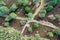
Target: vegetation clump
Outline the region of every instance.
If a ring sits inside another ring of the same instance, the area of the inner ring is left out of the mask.
[[[3,6],[7,5],[6,4],[4,1],[0,1],[0,7]]]
[[[5,20],[6,21],[11,21],[9,20],[14,19],[18,16],[13,12],[9,14],[10,15],[6,17]]]
[[[29,27],[28,30],[29,33],[32,33],[33,32],[32,27]]]
[[[34,27],[36,30],[39,26],[39,24],[38,23],[34,23]]]
[[[48,32],[47,35],[49,38],[55,37],[54,36],[53,32]]]
[[[46,11],[51,11],[53,8],[53,6],[49,5],[46,6]]]
[[[47,10],[42,10],[39,15],[40,18],[44,18],[47,12],[45,11]]]
[[[60,36],[60,29],[55,29],[54,33],[59,36]]]
[[[17,8],[16,4],[14,4],[10,7],[10,11],[13,11],[14,12]]]
[[[20,32],[15,29],[11,28],[0,28],[0,40],[20,40]]]
[[[33,16],[33,14],[32,13],[28,13],[28,18],[32,18]]]
[[[9,9],[5,6],[1,6],[3,7],[0,7],[0,16],[3,16],[9,13]]]
[[[24,5],[22,6],[28,5],[29,1],[30,0],[18,0],[18,5]]]
[[[28,13],[30,12],[31,8],[27,6],[26,8],[25,6],[25,12]]]

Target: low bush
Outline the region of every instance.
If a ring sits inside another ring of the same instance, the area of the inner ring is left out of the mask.
[[[36,30],[39,26],[39,24],[38,23],[34,23],[34,27]]]
[[[20,32],[15,29],[11,28],[0,28],[0,40],[20,40]]]
[[[16,4],[14,4],[10,7],[10,11],[13,11],[14,12],[17,8]]]
[[[28,30],[29,33],[32,33],[33,32],[32,27],[29,27]]]
[[[25,12],[28,13],[30,12],[31,8],[27,6],[26,8],[25,6]]]
[[[47,10],[45,11],[51,11],[53,8],[53,6],[49,5],[47,5],[45,9]]]

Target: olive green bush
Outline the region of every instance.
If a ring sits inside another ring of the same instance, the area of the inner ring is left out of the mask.
[[[37,4],[39,0],[33,0],[33,4]]]
[[[0,40],[20,40],[20,32],[15,29],[11,28],[0,28]]]

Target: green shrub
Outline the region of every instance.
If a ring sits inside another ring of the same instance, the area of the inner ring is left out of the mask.
[[[26,8],[25,6],[25,12],[28,13],[30,12],[31,8],[27,6]]]
[[[49,32],[48,31],[47,36],[50,38],[54,37],[53,33],[51,32]]]
[[[23,3],[24,7],[26,5],[28,5],[29,1],[30,0],[24,0]]]
[[[22,5],[22,0],[18,0],[18,5]]]
[[[0,28],[0,40],[20,40],[20,32],[15,29],[11,28]]]
[[[50,18],[52,21],[57,19],[56,18],[56,16],[55,18],[54,16]]]
[[[39,34],[35,34],[35,38],[36,40],[40,40],[40,35]]]
[[[5,22],[4,25],[4,26],[8,27],[9,26],[9,22]]]
[[[53,32],[57,35],[60,36],[60,29],[57,29]]]
[[[15,11],[17,8],[16,4],[14,4],[10,7],[10,11]]]
[[[29,27],[28,30],[29,33],[32,33],[33,32],[32,27]]]
[[[55,6],[57,4],[57,0],[51,0],[50,4],[53,6]]]
[[[53,6],[49,5],[47,5],[46,8],[47,11],[51,11],[53,8]]]
[[[13,19],[14,19],[18,16],[13,12],[8,15]]]
[[[33,14],[32,13],[28,13],[28,17],[31,18],[33,17]]]
[[[44,18],[47,12],[45,11],[47,10],[42,10],[39,15],[39,17]]]
[[[29,1],[30,0],[18,0],[18,5],[25,5],[23,6],[28,5]]]
[[[39,26],[39,24],[38,23],[34,23],[34,27],[36,30]]]
[[[33,4],[37,4],[39,0],[33,0]]]
[[[7,5],[6,4],[4,1],[0,1],[0,7],[3,6]]]
[[[9,21],[16,18],[18,16],[13,12],[9,14],[5,19],[5,21]]]
[[[9,10],[6,6],[2,6],[1,8],[0,6],[0,16],[3,16],[7,14],[8,12],[9,14]]]
[[[8,16],[5,18],[5,22],[6,20],[7,22],[11,20],[12,18],[9,16]]]

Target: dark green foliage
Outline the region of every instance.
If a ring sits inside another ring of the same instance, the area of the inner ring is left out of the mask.
[[[10,11],[15,11],[17,8],[16,4],[14,4],[10,7]]]
[[[15,29],[11,28],[0,28],[0,40],[20,40],[20,32]]]
[[[32,13],[28,13],[28,17],[31,18],[33,17],[33,14]]]
[[[3,6],[7,5],[6,4],[4,1],[0,1],[0,7]]]
[[[5,22],[4,25],[4,26],[8,27],[9,26],[9,22]]]
[[[57,4],[57,0],[51,0],[50,4],[53,6],[55,6]]]
[[[0,6],[0,16],[3,16],[7,14],[8,12],[9,14],[9,10],[6,6],[2,6],[1,8]]]
[[[36,40],[40,40],[40,35],[39,34],[35,34],[35,38]]]
[[[47,12],[45,11],[47,10],[42,10],[39,15],[40,18],[44,18]]]
[[[32,27],[29,27],[28,30],[29,33],[32,33],[33,32]]]
[[[60,29],[55,29],[54,33],[59,36],[60,36]]]
[[[33,0],[33,4],[37,4],[39,0]]]
[[[45,2],[49,2],[51,0],[45,0]]]
[[[25,12],[28,13],[30,12],[31,8],[27,6],[26,8],[25,6]]]
[[[53,33],[51,32],[49,32],[48,31],[47,36],[50,38],[54,37]]]
[[[39,26],[39,24],[38,23],[34,23],[34,27],[36,30]]]
[[[46,8],[47,11],[51,11],[53,8],[53,6],[49,5],[47,5]]]

